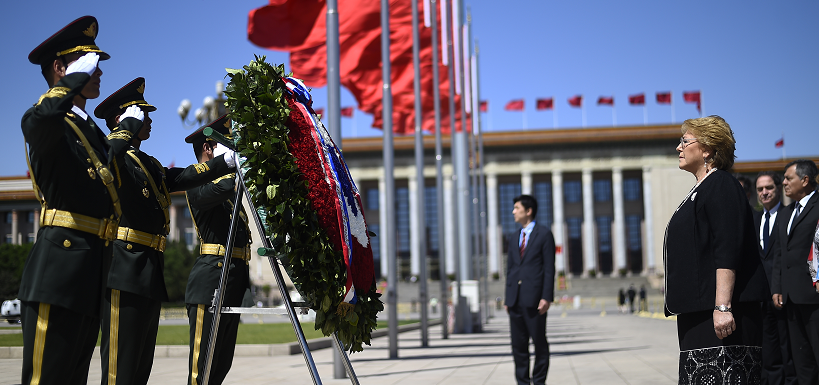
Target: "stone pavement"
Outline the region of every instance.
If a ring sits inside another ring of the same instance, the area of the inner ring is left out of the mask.
[[[676,384],[678,375],[678,351],[675,322],[663,319],[647,318],[611,312],[602,317],[599,309],[562,310],[557,306],[548,313],[547,334],[551,349],[551,362],[547,383],[552,384]],[[498,316],[485,326],[484,334],[452,335],[446,341],[440,338],[440,326],[430,328],[429,348],[421,348],[419,331],[406,332],[399,335],[399,359],[388,359],[388,337],[375,338],[371,347],[352,355],[353,365],[361,384],[514,384],[514,368],[510,351],[508,319]],[[289,356],[237,357],[224,384],[269,384],[273,383],[312,384],[301,354]],[[187,358],[156,358],[149,384],[184,384],[186,380]],[[350,379],[334,380],[331,349],[313,350],[313,356],[324,384],[350,384]],[[0,361],[0,384],[15,384],[19,382],[21,359],[5,359]],[[100,384],[100,371],[95,358],[89,376],[89,384]]]

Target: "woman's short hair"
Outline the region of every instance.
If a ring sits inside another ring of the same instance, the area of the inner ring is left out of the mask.
[[[716,115],[711,116],[685,120],[681,127],[682,134],[689,132],[696,137],[697,141],[711,148],[713,152],[711,159],[713,167],[724,170],[730,170],[734,163],[735,156],[734,154],[736,141],[729,124],[722,118]]]

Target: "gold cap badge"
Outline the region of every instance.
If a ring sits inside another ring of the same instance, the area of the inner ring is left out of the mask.
[[[145,93],[144,92],[145,84],[144,82],[137,88],[137,92],[141,94]]]
[[[98,31],[98,27],[96,22],[93,22],[87,29],[83,31],[83,34],[94,39],[96,38]]]

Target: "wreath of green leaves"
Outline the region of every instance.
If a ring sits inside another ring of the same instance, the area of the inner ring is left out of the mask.
[[[383,310],[380,294],[375,291],[375,283],[369,288],[358,288],[358,301],[354,309],[343,316],[336,313],[345,291],[346,270],[341,252],[334,250],[328,235],[319,225],[318,218],[307,198],[307,182],[300,178],[300,172],[288,147],[288,129],[285,125],[290,113],[285,96],[286,86],[282,78],[286,76],[283,65],[274,66],[266,62],[264,57],[255,56],[254,61],[240,69],[227,69],[230,81],[225,91],[229,116],[234,123],[237,152],[246,159],[242,164],[245,184],[264,223],[265,231],[291,279],[305,300],[316,313],[315,328],[327,336],[336,332],[347,350],[351,352],[363,351],[362,342],[370,346],[371,331],[375,329],[378,312]]]

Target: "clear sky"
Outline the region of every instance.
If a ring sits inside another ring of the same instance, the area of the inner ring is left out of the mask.
[[[676,122],[698,116],[695,105],[682,103],[682,91],[702,89],[705,113],[722,115],[736,132],[738,161],[779,159],[783,152],[773,144],[784,135],[786,156],[819,156],[819,119],[813,115],[819,105],[819,2],[803,0],[783,2],[757,1],[613,1],[473,0],[465,2],[472,12],[474,37],[480,41],[481,98],[489,101],[489,113],[484,115],[484,131],[522,130],[523,113],[503,111],[506,101],[523,97],[526,102],[526,120],[528,129],[552,129],[554,113],[533,108],[537,97],[555,97],[559,128],[581,127],[581,110],[569,107],[566,99],[576,94],[584,94],[588,127],[612,125],[611,106],[595,106],[598,96],[614,96],[618,126],[643,124],[643,107],[628,106],[627,95],[646,92],[648,124],[671,123],[671,107],[654,103],[654,92],[673,91]],[[0,112],[9,119],[0,148],[5,157],[0,167],[0,176],[25,175],[26,167],[19,118],[48,88],[37,67],[27,62],[27,54],[42,41],[74,19],[87,14],[97,17],[101,26],[97,44],[113,58],[102,63],[102,97],[88,102],[90,112],[107,96],[136,77],[146,77],[145,99],[160,109],[152,114],[153,136],[141,148],[165,164],[185,165],[195,161],[191,147],[183,141],[193,128],[184,126],[176,112],[181,99],[189,98],[197,109],[206,96],[215,96],[215,83],[225,77],[224,67],[239,68],[252,60],[254,54],[267,55],[269,62],[287,64],[287,54],[257,48],[246,40],[247,11],[266,4],[265,0],[145,0],[140,2],[43,0],[39,1],[6,1],[2,6],[6,19],[0,26],[4,54],[1,66],[6,90],[0,96]],[[356,110],[354,119],[342,118],[342,136],[380,136],[380,131],[369,128],[372,118]],[[320,87],[313,92],[316,107],[326,106],[326,92]],[[355,105],[351,94],[342,90],[342,107]]]

